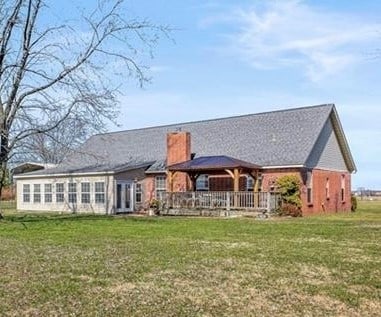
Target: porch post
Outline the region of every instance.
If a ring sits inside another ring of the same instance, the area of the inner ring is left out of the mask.
[[[254,194],[253,192],[254,198],[254,208],[258,208],[259,206],[259,195],[258,191],[259,185],[259,175],[258,171],[255,171],[254,188]]]
[[[190,191],[194,192],[195,190],[196,192],[196,180],[198,175],[196,175],[192,173],[188,173],[189,178],[190,182]]]
[[[236,168],[234,170],[234,192],[238,192],[239,190],[239,181],[240,175],[239,170],[240,169]]]
[[[174,173],[172,171],[168,171],[168,183],[169,187],[168,185],[169,192],[173,192],[173,183]]]
[[[239,190],[239,186],[240,172],[238,168],[235,168],[234,171],[234,179],[233,177],[234,185],[234,207],[239,207],[239,199],[238,194],[237,194]]]

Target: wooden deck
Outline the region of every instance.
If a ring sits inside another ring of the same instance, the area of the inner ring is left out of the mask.
[[[198,191],[194,192],[171,192],[161,193],[160,198],[162,213],[167,214],[193,214],[197,215],[207,214],[226,215],[233,214],[233,211],[238,211],[248,213],[269,213],[276,210],[280,203],[280,194],[273,192],[250,192],[246,191],[242,192],[224,191]],[[211,212],[213,210],[216,212]]]

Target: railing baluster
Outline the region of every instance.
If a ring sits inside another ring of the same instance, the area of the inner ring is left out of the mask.
[[[160,194],[159,198],[167,208],[183,209],[193,209],[197,208],[212,209],[219,209],[230,210],[234,205],[234,208],[256,211],[265,210],[269,211],[277,208],[279,199],[279,194],[270,192],[244,192],[222,191],[215,192],[211,191],[209,192],[175,192],[169,193],[169,192]]]

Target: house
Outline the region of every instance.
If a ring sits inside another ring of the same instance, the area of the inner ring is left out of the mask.
[[[351,205],[351,173],[355,172],[356,168],[334,104],[314,106],[201,121],[175,124],[94,135],[85,142],[82,147],[66,161],[54,168],[17,175],[17,210],[44,210],[90,212],[106,214],[138,211],[144,209],[149,201],[165,192],[205,191],[266,192],[276,191],[276,179],[282,175],[291,174],[297,175],[301,182],[302,210],[304,215],[325,212],[350,211]]]

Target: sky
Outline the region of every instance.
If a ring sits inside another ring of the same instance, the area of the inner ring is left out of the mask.
[[[154,58],[143,60],[149,68],[147,75],[153,78],[142,90],[133,79],[127,78],[121,87],[119,126],[110,125],[110,131],[246,114],[320,104],[335,103],[358,170],[353,176],[352,188],[363,187],[381,189],[381,18],[381,1],[367,0],[358,1],[342,0],[299,1],[295,0],[270,1],[240,0],[201,1],[189,0],[128,0],[125,7],[130,17],[147,18],[154,23],[172,26],[171,38],[162,38],[154,49]]]

